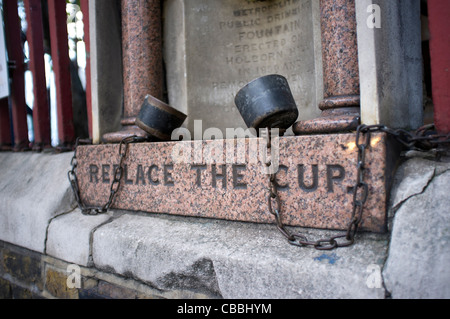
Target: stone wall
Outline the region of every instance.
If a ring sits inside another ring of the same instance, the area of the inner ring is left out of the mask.
[[[327,252],[290,246],[279,233],[274,225],[258,224],[121,211],[113,211],[101,216],[83,216],[76,206],[66,177],[72,154],[0,153],[0,288],[0,298],[166,298],[171,299],[228,298],[367,298],[372,299],[395,298],[450,298],[449,243],[450,199],[447,193],[450,177],[450,164],[417,157],[407,159],[397,172],[389,213],[389,232],[385,234],[362,233],[357,235],[355,245]],[[336,233],[327,230],[297,229],[313,238],[320,238]]]
[[[0,241],[0,299],[150,299],[173,298],[213,298],[216,296],[174,289],[169,292],[163,292],[137,280],[87,267],[81,267],[55,258]],[[79,269],[79,277],[77,272]]]

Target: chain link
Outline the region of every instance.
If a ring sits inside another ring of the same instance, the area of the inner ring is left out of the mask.
[[[123,164],[127,155],[129,144],[146,141],[147,139],[143,137],[134,136],[130,136],[122,139],[119,145],[119,164],[116,168],[113,175],[113,180],[110,186],[110,192],[108,200],[102,207],[91,207],[84,205],[81,199],[80,194],[77,176],[77,149],[80,144],[91,144],[91,140],[85,140],[77,139],[75,146],[75,150],[71,162],[71,169],[68,173],[68,178],[74,194],[78,206],[83,215],[97,215],[106,213],[110,208],[113,203],[115,196],[120,189],[121,181],[123,174],[124,168]]]
[[[269,212],[274,216],[277,227],[280,232],[288,241],[292,245],[302,247],[312,247],[318,250],[331,250],[341,247],[347,247],[353,245],[355,241],[355,237],[362,220],[364,206],[368,199],[369,195],[369,185],[365,182],[366,156],[366,152],[370,148],[371,134],[375,132],[384,132],[395,137],[400,143],[409,149],[418,150],[430,150],[439,145],[450,143],[450,134],[446,135],[440,135],[433,132],[434,125],[428,125],[421,128],[413,133],[400,129],[394,130],[382,125],[361,125],[357,128],[355,142],[358,151],[357,158],[357,172],[355,185],[353,187],[353,197],[351,217],[345,234],[334,236],[313,241],[308,240],[305,235],[292,233],[288,230],[282,222],[281,209],[281,202],[278,192],[276,178],[276,174],[269,174],[269,185],[268,204]],[[268,136],[268,153],[270,153],[270,133]],[[270,161],[265,164],[270,166]]]

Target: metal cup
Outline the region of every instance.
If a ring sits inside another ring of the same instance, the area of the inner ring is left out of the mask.
[[[136,120],[136,125],[146,132],[152,137],[158,140],[166,141],[170,140],[173,130],[180,127],[188,116],[150,95],[147,95],[144,101],[139,114]]]
[[[235,103],[243,118],[248,127],[258,130],[261,128],[278,128],[283,131],[287,129],[296,122],[299,114],[296,104],[289,86],[288,82],[285,77],[275,74],[260,77],[252,81],[242,88],[237,94],[235,98]]]

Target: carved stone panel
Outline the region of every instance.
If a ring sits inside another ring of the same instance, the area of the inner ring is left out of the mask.
[[[223,131],[227,128],[246,127],[234,103],[234,98],[239,89],[252,80],[260,76],[277,73],[286,77],[296,100],[301,119],[308,119],[316,117],[320,114],[317,105],[322,93],[321,54],[318,3],[310,0],[280,0],[276,1],[236,0],[166,0],[164,14],[165,63],[166,62],[169,103],[173,106],[188,114],[187,126],[192,132],[194,120],[202,120],[203,129],[217,127]]]

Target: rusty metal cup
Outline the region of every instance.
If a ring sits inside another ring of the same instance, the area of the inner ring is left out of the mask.
[[[173,131],[181,126],[187,117],[188,116],[165,103],[150,95],[147,95],[140,110],[140,112],[136,120],[136,125],[146,132],[152,137],[157,140],[168,141],[171,139],[171,135]]]
[[[242,88],[237,94],[235,98],[235,103],[243,118],[248,127],[258,130],[261,128],[278,128],[283,131],[287,129],[296,122],[299,114],[296,104],[289,86],[288,82],[285,77],[275,74],[260,77],[252,81]]]

